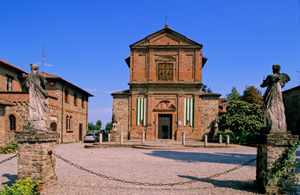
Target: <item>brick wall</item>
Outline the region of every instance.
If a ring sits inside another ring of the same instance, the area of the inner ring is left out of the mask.
[[[126,137],[127,139],[128,133],[128,128],[129,116],[128,107],[129,99],[128,95],[117,95],[119,96],[114,96],[113,107],[113,114],[115,115],[115,119],[117,122],[117,131],[119,132],[123,132],[124,137]]]
[[[163,81],[159,81],[157,72],[158,68],[158,64],[163,63],[169,63],[173,64],[173,81],[180,82],[202,82],[202,57],[200,49],[190,50],[179,49],[159,50],[150,49],[145,51],[133,50],[131,52],[131,61],[130,82],[143,82],[147,81],[156,82],[165,82]]]
[[[211,131],[214,124],[213,122],[218,118],[218,96],[202,96],[201,110],[202,116],[201,118],[202,122],[202,130],[201,130],[203,135],[207,134],[212,133]]]
[[[5,144],[5,126],[6,128],[5,119],[5,106],[1,105],[0,106],[0,125],[1,123],[0,128],[0,147],[4,146]]]
[[[55,83],[56,89],[56,93],[58,98],[57,101],[57,117],[59,122],[57,124],[57,129],[61,136],[59,141],[61,142],[63,137],[63,142],[74,142],[79,141],[79,125],[82,124],[82,133],[81,140],[87,131],[87,122],[88,112],[87,114],[88,106],[88,97],[82,93],[78,90],[71,86],[64,85],[63,83]],[[66,129],[67,116],[72,117],[71,122],[70,130]],[[69,95],[68,102],[65,102],[65,91],[67,88]],[[77,98],[77,105],[74,104],[74,96],[76,92]],[[82,97],[84,97],[84,107],[82,107]]]
[[[21,91],[22,89],[22,82],[20,82],[19,77],[21,77],[22,76],[20,72],[9,68],[5,68],[4,66],[0,66],[0,91],[7,91],[7,75],[11,76],[13,77],[12,84],[12,91]]]

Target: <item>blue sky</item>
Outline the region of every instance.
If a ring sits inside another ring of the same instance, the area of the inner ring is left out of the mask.
[[[30,63],[41,63],[43,44],[45,48],[45,72],[59,76],[90,92],[96,96],[89,99],[89,121],[94,122],[100,118],[105,125],[111,118],[113,100],[109,93],[128,89],[129,71],[124,59],[128,57],[130,52],[129,45],[163,28],[167,14],[169,27],[195,41],[203,44],[203,54],[208,60],[203,71],[203,83],[212,88],[213,92],[219,93],[224,96],[229,93],[234,85],[241,94],[247,85],[253,85],[257,87],[262,83],[262,79],[272,72],[272,64],[278,63],[282,66],[281,72],[289,74],[292,80],[288,83],[284,89],[288,89],[299,85],[300,77],[300,58],[300,27],[299,0],[179,0],[153,0],[149,1],[135,0],[112,0],[108,1],[100,0],[12,0],[0,0],[0,58],[27,71]]]

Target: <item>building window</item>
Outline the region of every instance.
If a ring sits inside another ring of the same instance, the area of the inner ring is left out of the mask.
[[[16,120],[15,116],[11,114],[10,116],[9,114],[9,130],[16,130]]]
[[[69,118],[69,131],[72,131],[72,128],[73,124],[72,126],[73,122],[72,117],[71,115]]]
[[[66,88],[65,93],[65,103],[68,103],[69,101],[69,92]]]
[[[50,124],[50,128],[52,131],[56,131],[57,130],[57,126],[55,122],[53,122]]]
[[[67,114],[66,119],[66,130],[69,130],[69,116]]]
[[[67,114],[66,119],[66,129],[67,131],[71,131],[72,117],[73,116],[68,116]]]
[[[85,100],[83,96],[82,98],[82,108],[86,107],[85,106]]]
[[[173,64],[171,63],[159,63],[158,66],[158,80],[164,80],[168,81],[169,80],[173,80]]]
[[[12,91],[12,85],[13,77],[8,75],[7,76],[7,91]]]
[[[77,106],[77,94],[75,92],[74,97],[74,105]]]

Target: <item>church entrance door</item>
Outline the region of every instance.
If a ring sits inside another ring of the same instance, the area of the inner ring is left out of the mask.
[[[158,139],[172,139],[172,114],[159,114],[158,117]]]

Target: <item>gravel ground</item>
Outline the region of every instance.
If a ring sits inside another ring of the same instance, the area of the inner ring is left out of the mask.
[[[79,165],[98,173],[124,180],[140,182],[157,183],[166,183],[183,182],[206,177],[225,171],[252,159],[256,157],[256,148],[240,146],[232,148],[192,148],[176,150],[149,150],[125,148],[107,148],[83,149],[84,143],[68,144],[58,145],[57,150],[57,154]],[[255,162],[227,174],[221,176],[190,184],[157,187],[136,185],[105,179],[81,170],[69,165],[60,159],[56,160],[56,173],[58,177],[58,185],[42,191],[42,195],[52,194],[140,194],[206,194],[216,194],[229,195],[236,194],[259,194],[254,185],[256,166]],[[17,177],[17,157],[12,160],[4,163],[0,165],[0,188],[5,184],[11,184]],[[0,161],[13,155],[0,155]]]

